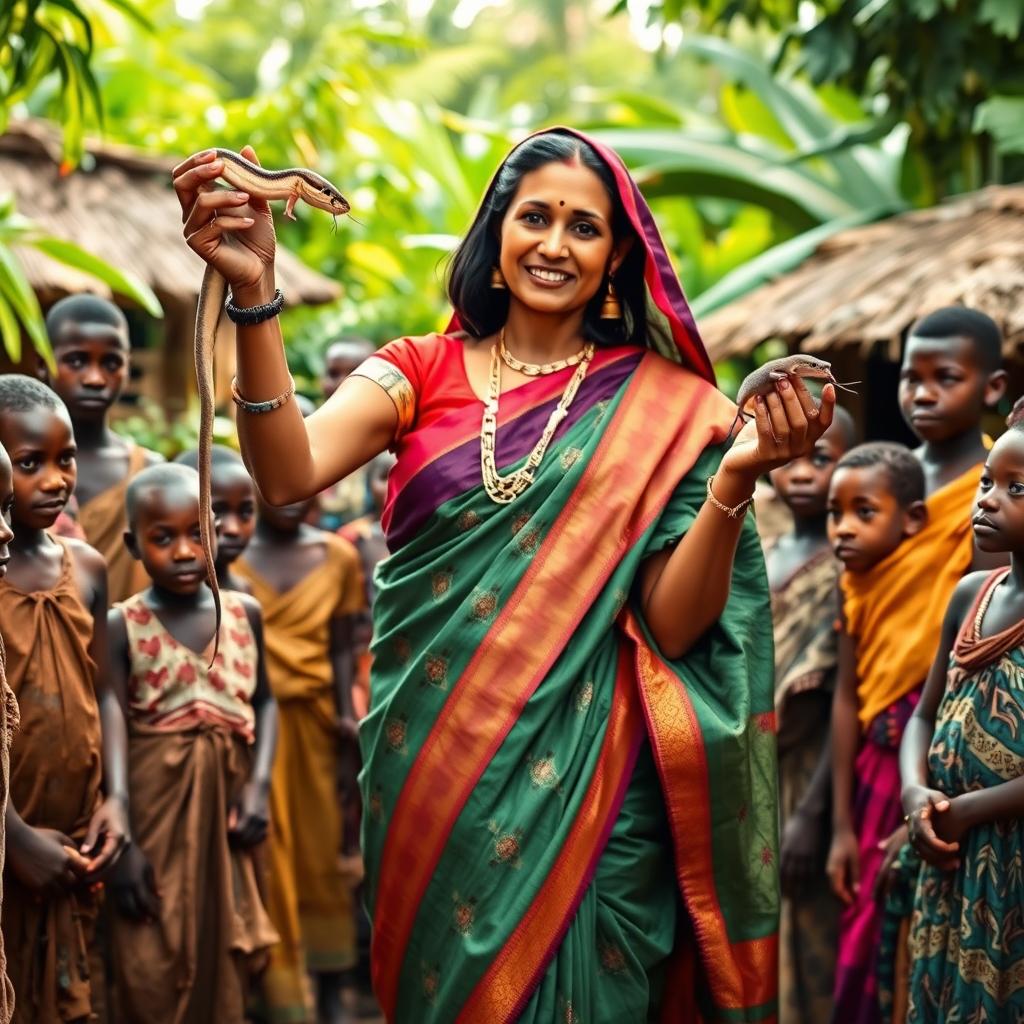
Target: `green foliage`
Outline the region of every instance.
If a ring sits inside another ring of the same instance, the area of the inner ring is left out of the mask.
[[[1021,153],[1020,134],[1010,122],[1011,108],[1002,100],[1024,96],[1024,2],[1018,0],[719,0],[697,0],[685,9],[678,3],[663,3],[654,10],[666,22],[697,18],[705,26],[732,34],[745,24],[778,32],[776,66],[807,74],[814,84],[839,83],[861,96],[864,109],[891,122],[910,124],[921,197],[927,201],[938,195],[975,188],[989,181],[1019,179],[1024,173],[1024,159],[1000,160],[995,153]]]
[[[71,169],[83,155],[85,127],[90,117],[102,120],[102,104],[99,87],[90,65],[94,57],[94,13],[77,0],[6,0],[0,7],[0,134],[5,128],[13,108],[44,91],[53,94],[55,111],[63,123],[65,169]],[[9,358],[16,363],[21,358],[23,329],[37,352],[50,362],[52,358],[39,304],[15,256],[12,246],[31,246],[62,263],[87,272],[142,305],[152,316],[162,316],[160,304],[150,289],[135,276],[112,267],[71,242],[44,234],[31,222],[17,214],[11,194],[0,194],[0,339]],[[132,17],[138,26],[148,27],[149,23],[128,0],[106,0],[107,4]]]

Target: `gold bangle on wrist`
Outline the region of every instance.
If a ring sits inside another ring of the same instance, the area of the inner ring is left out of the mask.
[[[295,382],[293,377],[289,376],[289,385],[287,389],[275,398],[257,402],[252,402],[243,398],[238,390],[236,376],[231,379],[231,397],[235,404],[246,413],[258,415],[268,413],[284,405],[295,394]]]
[[[753,495],[733,507],[729,507],[718,500],[715,496],[712,489],[712,483],[714,476],[707,478],[707,484],[706,488],[707,496],[707,500],[714,507],[725,514],[730,518],[736,519],[741,517],[745,514],[746,510],[753,502]]]

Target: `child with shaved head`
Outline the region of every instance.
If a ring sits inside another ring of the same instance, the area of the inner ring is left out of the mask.
[[[251,597],[228,590],[221,595],[225,614],[214,658],[214,599],[205,584],[205,563],[199,535],[199,485],[195,470],[173,463],[145,468],[129,482],[126,492],[127,548],[144,566],[152,584],[109,611],[112,682],[128,710],[130,806],[135,842],[117,868],[110,885],[117,911],[113,923],[113,952],[121,1018],[127,1024],[243,1022],[249,978],[259,958],[276,939],[257,890],[252,851],[267,834],[270,774],[276,735],[276,707],[265,678],[261,609]]]

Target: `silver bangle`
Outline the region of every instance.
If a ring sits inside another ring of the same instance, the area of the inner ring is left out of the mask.
[[[253,402],[244,399],[239,392],[237,386],[237,378],[233,377],[231,383],[231,397],[235,404],[246,413],[257,415],[268,413],[282,406],[291,399],[295,392],[295,382],[293,377],[289,374],[289,386],[283,393],[274,398],[265,401]]]

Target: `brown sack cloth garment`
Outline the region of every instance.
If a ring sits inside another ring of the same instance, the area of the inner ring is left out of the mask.
[[[113,954],[120,1010],[119,1024],[243,1024],[248,978],[277,937],[258,894],[251,850],[234,850],[228,843],[228,815],[250,774],[251,698],[256,672],[256,644],[238,596],[225,593],[225,618],[215,667],[208,670],[209,650],[200,656],[178,644],[139,594],[123,604],[132,659],[129,689],[129,783],[134,840],[152,865],[160,900],[159,922],[136,922],[112,910]],[[203,695],[210,688],[238,702],[237,727],[228,727],[210,716],[218,707]],[[162,710],[178,724],[160,727],[139,721],[146,715],[159,722]],[[147,678],[164,677],[155,700]],[[192,708],[179,699],[184,695],[195,695]]]
[[[150,584],[141,562],[134,559],[124,544],[123,535],[126,529],[125,496],[128,483],[146,464],[145,448],[130,442],[128,471],[122,481],[99,494],[79,508],[78,521],[89,543],[101,553],[107,562],[108,592],[108,603],[112,605],[126,599]]]
[[[99,802],[102,771],[101,727],[94,687],[95,666],[88,652],[94,620],[81,602],[76,585],[71,554],[65,547],[61,577],[52,590],[26,593],[0,581],[0,616],[7,644],[8,682],[20,705],[21,722],[11,748],[10,798],[23,819],[31,826],[58,829],[80,844]],[[96,897],[84,886],[67,893],[39,898],[27,890],[7,871],[2,926],[9,971],[17,999],[13,1020],[25,1024],[55,1024],[87,1018],[92,1009],[88,956],[97,914]]]
[[[16,698],[7,683],[5,673],[6,653],[1,635],[0,638],[0,916],[2,916],[3,891],[2,878],[6,847],[5,819],[10,780],[10,750],[14,733],[18,727],[20,715]],[[14,1009],[14,990],[6,971],[7,964],[3,944],[2,934],[0,934],[0,1024],[10,1024]]]

